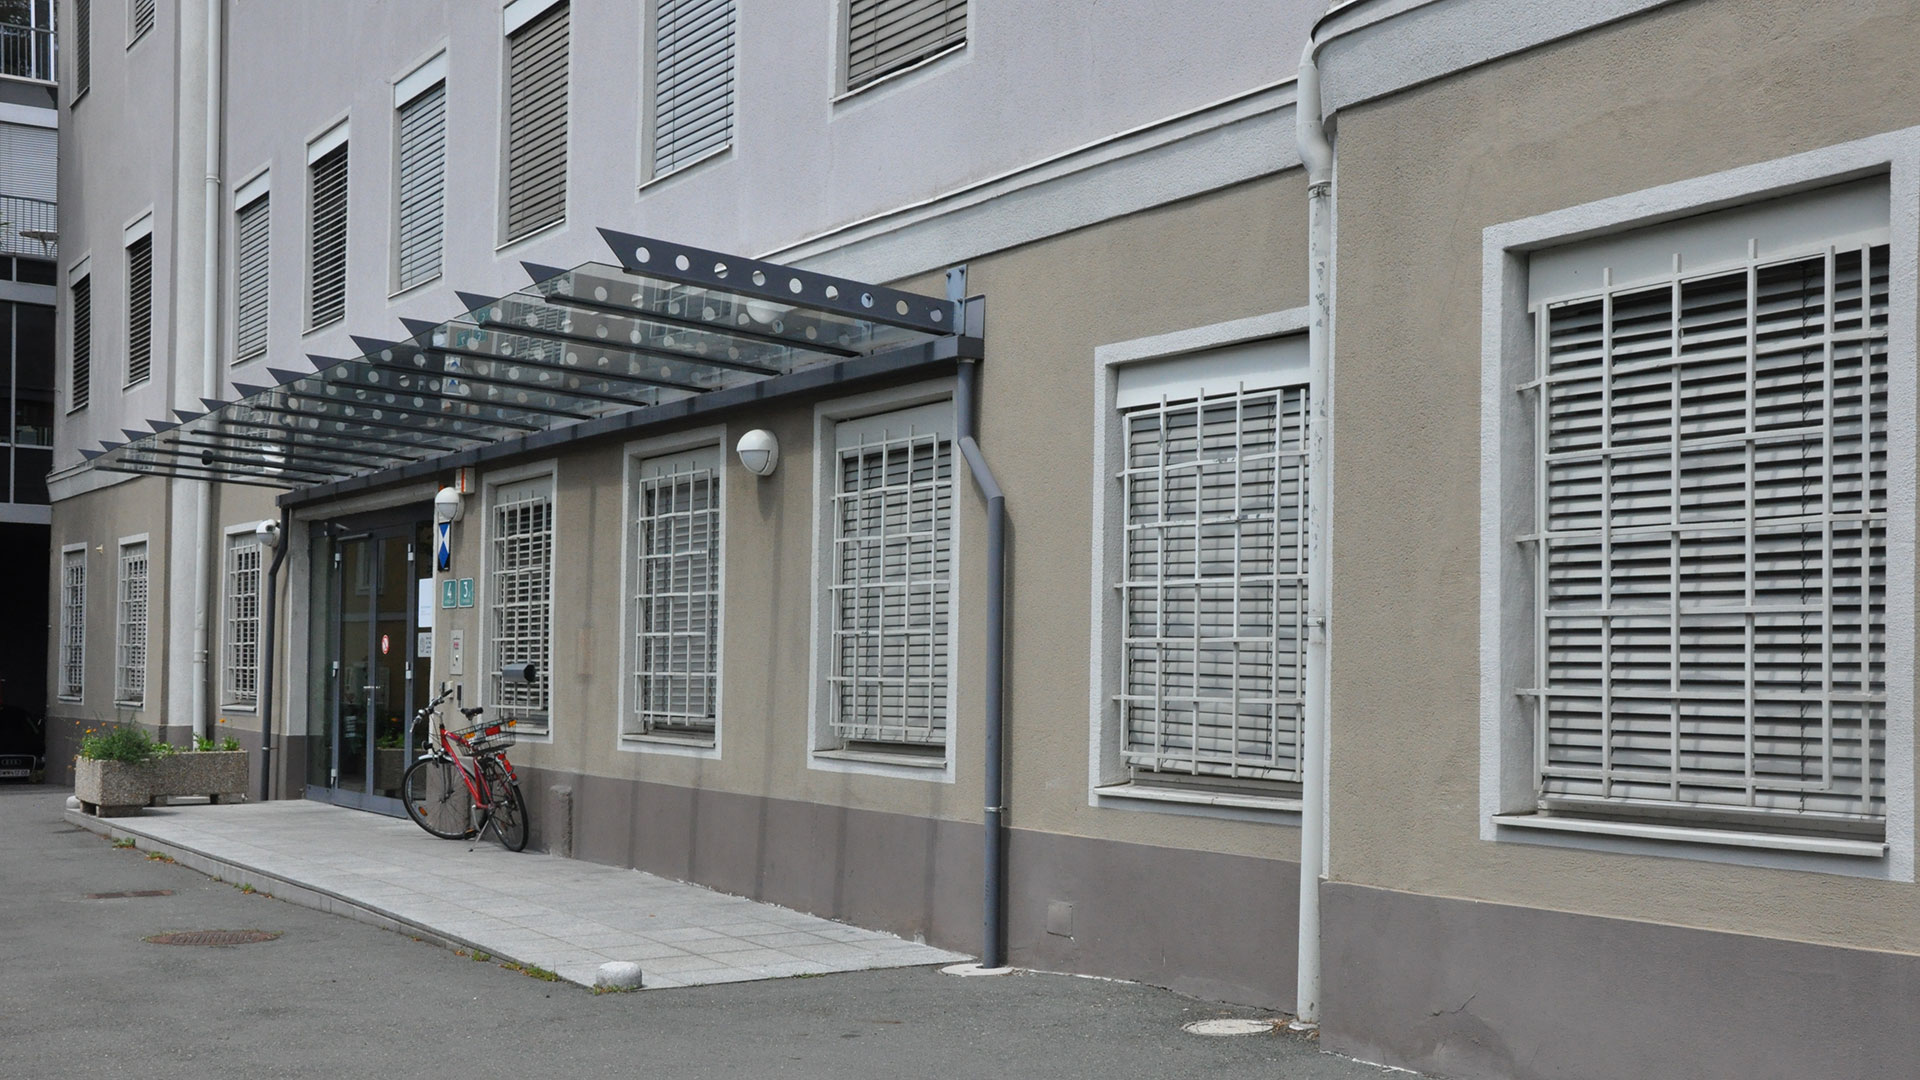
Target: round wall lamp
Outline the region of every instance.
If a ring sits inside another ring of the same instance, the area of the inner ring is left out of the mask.
[[[769,430],[755,429],[744,434],[737,443],[736,452],[742,466],[749,472],[760,477],[766,477],[774,472],[778,462],[779,450],[777,439]]]
[[[464,499],[453,487],[442,487],[435,495],[434,501],[435,521],[440,522],[456,522],[462,518]]]

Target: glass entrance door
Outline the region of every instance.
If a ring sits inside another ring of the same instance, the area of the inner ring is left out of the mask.
[[[310,793],[333,802],[400,816],[399,785],[405,767],[419,751],[411,742],[410,717],[427,699],[427,658],[416,655],[421,641],[421,578],[429,577],[426,523],[409,523],[340,534],[333,542],[327,636],[331,654],[321,675],[327,682],[326,784]]]

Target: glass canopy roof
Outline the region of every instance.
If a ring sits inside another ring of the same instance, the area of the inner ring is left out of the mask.
[[[402,320],[408,336],[400,340],[353,337],[358,357],[309,357],[312,370],[266,369],[275,385],[234,384],[235,400],[203,400],[204,411],[184,411],[83,454],[95,468],[296,489],[335,483],[563,427],[760,383],[773,387],[806,370],[915,349],[946,358],[980,355],[980,342],[960,329],[961,309],[953,302],[601,229],[614,258],[565,270],[525,263],[533,285],[500,298],[457,293],[467,312],[441,323]]]

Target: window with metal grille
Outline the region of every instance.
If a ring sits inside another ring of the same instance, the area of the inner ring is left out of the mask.
[[[118,643],[115,684],[116,703],[134,706],[143,705],[146,677],[148,624],[148,548],[144,541],[122,544],[119,554]]]
[[[1120,399],[1125,458],[1118,477],[1123,515],[1119,702],[1122,756],[1137,781],[1298,781],[1306,615],[1307,387],[1257,387],[1223,378],[1216,384],[1188,386],[1147,401]]]
[[[653,82],[652,175],[659,176],[717,153],[730,145],[733,113],[734,0],[657,0]]]
[[[634,521],[632,703],[624,735],[683,737],[712,742],[718,715],[718,662],[720,607],[721,451],[715,446],[695,451],[638,462],[632,508]]]
[[[949,714],[953,481],[950,403],[945,403],[837,424],[832,503],[831,610],[830,733],[843,746],[932,752],[946,749]]]
[[[69,412],[85,408],[90,403],[91,369],[91,277],[81,277],[70,284],[72,330]]]
[[[1536,303],[1536,380],[1522,391],[1535,411],[1535,532],[1521,539],[1533,550],[1535,686],[1521,690],[1534,707],[1537,790],[1545,809],[1836,831],[1878,828],[1885,818],[1888,246],[1865,241],[1602,286],[1591,293]]]
[[[224,640],[224,700],[227,704],[248,706],[256,703],[258,692],[262,543],[249,531],[229,537],[226,564],[226,594]]]
[[[323,326],[344,318],[346,280],[348,200],[348,145],[343,143],[321,155],[309,165],[310,217],[309,255],[309,327]]]
[[[267,348],[269,296],[269,195],[263,194],[240,209],[236,215],[235,229],[236,243],[235,274],[236,360],[245,360],[264,353]]]
[[[126,387],[147,381],[151,373],[152,316],[152,238],[150,234],[137,239],[127,247],[128,285],[128,350]]]
[[[850,0],[847,11],[846,88],[851,91],[966,41],[967,0]]]
[[[400,107],[398,118],[400,144],[398,166],[399,221],[397,231],[398,288],[404,290],[437,277],[441,271],[444,216],[445,82],[437,82]]]
[[[567,180],[569,5],[563,0],[533,18],[508,36],[507,171],[506,227],[509,240],[565,219]]]
[[[129,42],[136,40],[152,28],[155,22],[155,0],[130,0],[129,13]]]
[[[544,734],[549,728],[552,575],[553,571],[553,477],[549,475],[494,488],[489,529],[488,589],[486,599],[493,715],[516,722],[522,734]],[[497,675],[504,667],[529,663],[537,664],[538,678],[531,683],[503,682]]]
[[[74,27],[70,43],[74,57],[74,80],[70,100],[75,99],[86,93],[90,85],[91,0],[74,0]]]
[[[85,607],[87,579],[86,550],[83,546],[61,552],[61,595],[58,679],[60,700],[75,702],[82,700],[84,687],[85,635]]]

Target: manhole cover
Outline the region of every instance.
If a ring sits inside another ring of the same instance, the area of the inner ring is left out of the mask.
[[[144,897],[161,897],[173,895],[173,891],[165,889],[139,890],[94,893],[86,894],[87,899],[94,899],[139,898]]]
[[[167,933],[149,936],[143,939],[147,943],[172,945],[227,946],[270,941],[280,937],[282,933],[257,930],[210,930]]]
[[[1191,1034],[1210,1036],[1231,1036],[1260,1034],[1273,1032],[1275,1026],[1271,1020],[1228,1018],[1218,1018],[1191,1022],[1182,1026],[1184,1031]]]

